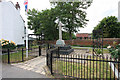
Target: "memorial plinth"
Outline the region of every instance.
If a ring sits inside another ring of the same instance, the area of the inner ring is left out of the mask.
[[[63,41],[62,38],[62,25],[60,21],[59,24],[59,40],[56,41],[56,45],[54,46],[59,47],[59,53],[62,54],[69,54],[75,50],[70,47],[72,46],[65,45],[64,39]]]
[[[65,44],[64,40],[57,40],[56,43],[56,45],[60,46],[64,46]]]

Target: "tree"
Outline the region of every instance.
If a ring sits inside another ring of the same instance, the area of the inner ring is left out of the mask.
[[[44,10],[40,12],[34,9],[31,11],[30,9],[28,13],[29,14],[28,18],[29,22],[28,20],[29,29],[34,30],[34,33],[38,33],[36,34],[43,33],[45,35],[45,39],[49,40],[49,39],[51,40],[58,39],[58,24],[54,22],[57,20],[57,19],[63,23],[63,29],[67,31],[64,31],[69,33],[69,38],[72,39],[72,37],[73,33],[78,31],[80,27],[85,27],[87,23],[88,20],[86,18],[86,14],[85,9],[86,9],[91,5],[92,1],[85,1],[81,2],[68,2],[64,3],[60,2],[55,4],[56,5],[55,7],[50,9]]]
[[[58,25],[59,24],[55,23],[55,20],[58,18],[55,16],[59,15],[54,13],[56,13],[54,9],[56,8],[52,8],[50,9],[42,10],[41,12],[34,9],[30,10],[29,9],[28,15],[29,13],[28,18],[29,22],[28,20],[28,26],[30,27],[27,27],[31,30],[33,30],[35,34],[41,34],[41,33],[45,35],[45,40],[57,40],[59,36],[58,33],[59,35],[58,29]],[[63,39],[68,40],[69,39],[68,35],[69,35],[67,32],[63,31]],[[73,34],[72,34],[73,36],[75,35]],[[73,38],[75,38],[74,36]]]
[[[70,38],[69,37],[69,33],[64,31],[63,30],[62,35],[63,40],[69,40]],[[76,39],[76,37],[72,32],[72,39]]]
[[[106,17],[100,21],[100,23],[93,29],[96,30],[102,29],[103,31],[103,37],[106,38],[120,38],[120,22],[118,22],[118,19],[114,16],[110,16]]]
[[[62,22],[64,26],[63,25],[63,29],[65,29],[69,34],[70,39],[72,39],[72,33],[79,31],[79,28],[82,27],[84,28],[86,25],[88,20],[86,18],[87,13],[84,11],[91,5],[92,1],[92,0],[91,1],[85,0],[87,1],[75,2],[64,2],[52,3],[55,7],[55,11],[56,13],[54,14],[57,14],[57,19]]]
[[[56,18],[53,12],[53,9],[48,10],[50,9],[44,10],[43,10],[40,12],[34,9],[30,10],[29,10],[28,14],[29,14],[28,18],[29,22],[28,20],[29,29],[34,30],[34,33],[39,34],[43,33],[45,36],[45,40],[54,40],[58,39],[58,29],[55,22]]]

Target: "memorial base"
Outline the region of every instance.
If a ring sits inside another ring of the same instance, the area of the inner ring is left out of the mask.
[[[56,45],[59,46],[64,46],[65,44],[64,40],[60,40],[60,39],[56,41]]]
[[[75,50],[70,47],[72,46],[66,45],[65,44],[64,40],[60,40],[60,39],[56,41],[56,45],[53,47],[59,47],[59,53],[61,54],[65,54],[63,55],[68,54],[69,54]]]
[[[67,55],[74,51],[75,50],[70,47],[72,46],[66,45],[62,46],[59,46],[59,54]]]

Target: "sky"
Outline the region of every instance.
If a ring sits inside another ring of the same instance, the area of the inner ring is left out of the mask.
[[[118,3],[120,0],[93,0],[93,2],[90,7],[86,10],[87,14],[87,18],[89,21],[88,20],[87,24],[85,28],[80,28],[80,31],[77,33],[92,33],[92,31],[94,28],[99,22],[100,21],[105,17],[110,16],[114,16],[118,17]],[[42,10],[49,9],[52,7],[50,4],[49,0],[28,0],[28,8],[31,9],[35,8],[36,9],[40,11]],[[24,1],[25,0],[5,0],[8,1],[12,1],[15,5],[18,1],[21,7],[21,9],[20,13],[25,21],[26,21],[26,18],[24,4],[23,5]],[[33,32],[29,30],[28,33],[32,33]]]

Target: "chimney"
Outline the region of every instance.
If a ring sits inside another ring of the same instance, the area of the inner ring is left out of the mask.
[[[15,7],[20,13],[20,6],[18,2],[17,2],[15,6]]]

